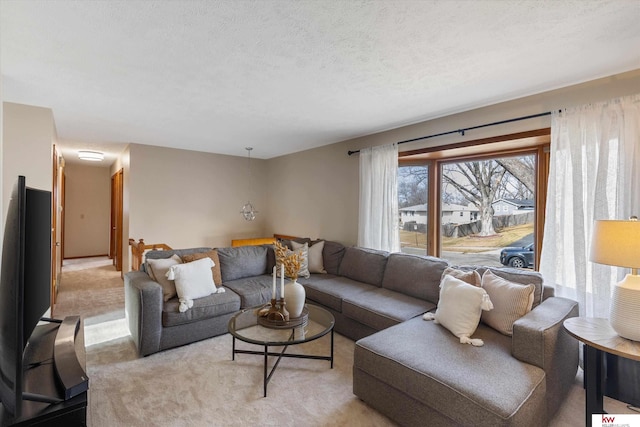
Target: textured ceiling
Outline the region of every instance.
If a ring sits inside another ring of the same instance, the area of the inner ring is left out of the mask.
[[[63,148],[96,145],[103,147],[131,142],[245,156],[244,146],[254,146],[253,157],[269,158],[626,71],[640,68],[640,0],[596,1],[585,0],[407,1],[316,0],[288,1],[24,1],[0,0],[0,59],[4,101],[51,107]]]

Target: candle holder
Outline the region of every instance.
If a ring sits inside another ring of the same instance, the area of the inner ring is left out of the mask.
[[[289,313],[286,308],[286,303],[284,298],[282,298],[278,301],[279,303],[279,311],[283,317],[285,321],[289,321],[290,315],[289,317]]]
[[[286,303],[284,298],[280,298],[279,300],[272,298],[270,304],[270,306],[266,314],[267,319],[273,321],[289,321],[290,316],[286,308]]]
[[[271,304],[266,315],[267,319],[273,321],[283,321],[285,320],[281,313],[279,311],[277,304],[277,300],[274,298],[271,299]]]

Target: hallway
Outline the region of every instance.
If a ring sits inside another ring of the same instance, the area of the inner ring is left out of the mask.
[[[116,271],[111,259],[105,256],[64,260],[62,270],[58,295],[53,314],[57,318],[63,318],[68,315],[80,315],[82,319],[85,333],[85,347],[119,338],[129,335],[125,317],[124,304],[124,287],[120,272]]]

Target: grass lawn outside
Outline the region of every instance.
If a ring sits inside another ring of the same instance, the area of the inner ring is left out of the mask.
[[[515,242],[534,233],[534,223],[504,228],[492,236],[482,237],[476,235],[455,238],[441,237],[442,250],[472,253],[477,252],[482,252],[499,248],[510,246]],[[410,231],[400,230],[400,239],[402,247],[426,248],[427,239],[425,233],[421,233]]]

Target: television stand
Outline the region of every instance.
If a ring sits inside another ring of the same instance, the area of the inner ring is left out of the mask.
[[[88,401],[88,378],[85,373],[84,336],[79,316],[70,316],[61,321],[42,319],[50,322],[36,327],[24,352],[23,367],[23,398],[21,404],[21,416],[16,418],[7,413],[0,404],[0,414],[1,426],[86,426],[86,409]]]

